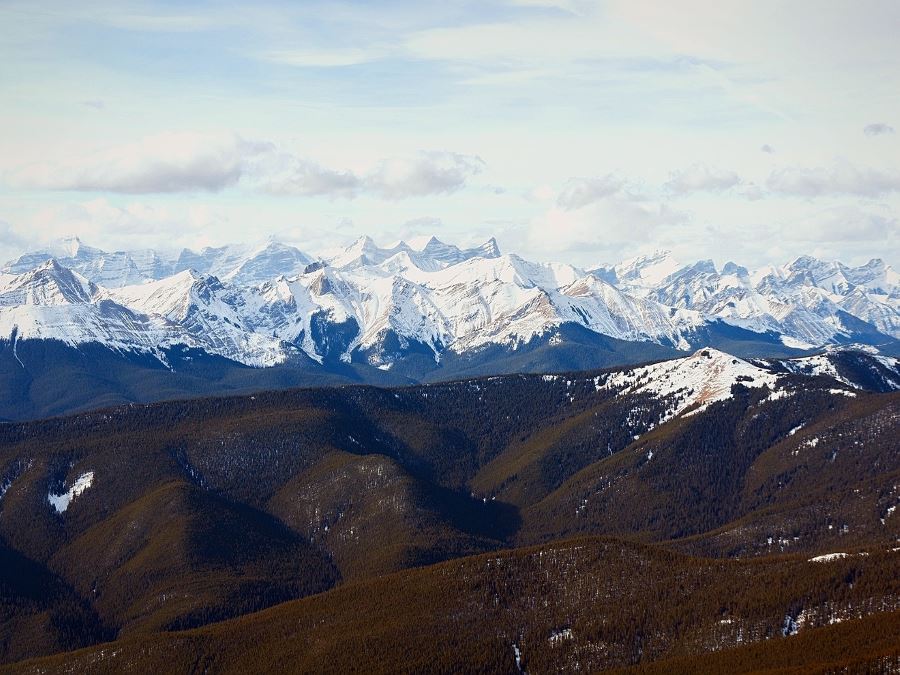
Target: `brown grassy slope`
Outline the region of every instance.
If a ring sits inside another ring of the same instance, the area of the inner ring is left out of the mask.
[[[621,452],[601,459],[576,473],[544,499],[523,509],[523,528],[518,538],[524,543],[583,533],[601,532],[616,535],[636,535],[656,541],[683,539],[692,543],[686,550],[707,555],[763,555],[791,550],[816,551],[896,540],[900,533],[900,519],[888,511],[900,501],[900,395],[863,396],[836,402],[812,391],[787,401],[762,402],[752,394],[719,404],[701,414],[672,421],[652,431]]]
[[[0,662],[9,662],[49,653],[74,649],[113,637],[112,632],[105,628],[92,608],[62,581],[36,562],[27,559],[0,542]]]
[[[444,508],[439,498],[444,492],[409,475],[395,460],[378,454],[356,455],[337,450],[326,455],[320,462],[286,482],[269,502],[268,510],[293,529],[331,553],[345,579],[376,575],[486,551],[501,546],[501,541],[475,528],[463,529],[471,523],[457,517],[463,509]],[[495,505],[484,505],[480,510],[484,512]]]
[[[172,481],[148,493],[92,527],[57,552],[49,563],[53,569],[64,570],[81,596],[89,598],[106,621],[125,632],[189,626],[227,618],[330,588],[339,576],[331,563],[315,548],[266,514],[226,501],[182,481]]]
[[[212,672],[515,672],[514,647],[521,649],[523,669],[535,674],[582,669],[587,671],[701,654],[750,642],[778,645],[797,638],[781,638],[786,615],[801,621],[803,632],[828,623],[897,609],[900,603],[900,554],[883,552],[820,563],[794,557],[728,561],[689,558],[654,547],[592,538],[478,556],[346,585],[320,595],[284,604],[253,615],[183,633],[149,635],[18,665],[20,672],[53,672],[90,669],[94,672],[145,672],[162,668],[172,673],[200,669]],[[882,624],[900,638],[896,619]]]
[[[760,673],[779,673],[785,675],[814,675],[828,673],[895,673],[900,666],[900,611],[873,615],[807,631],[783,640],[768,641],[707,654],[674,658],[614,671],[622,675],[674,675]]]
[[[886,515],[898,497],[900,454],[897,445],[900,395],[833,395],[813,387],[771,402],[766,391],[737,391],[735,399],[647,432],[638,420],[611,425],[600,410],[613,414],[644,403],[623,397],[614,403],[588,379],[578,381],[513,378],[388,391],[363,388],[275,393],[240,399],[210,399],[117,410],[26,425],[0,426],[0,480],[14,470],[14,480],[0,503],[0,533],[10,545],[59,576],[118,628],[147,630],[168,626],[194,626],[322,588],[319,566],[299,570],[289,564],[301,538],[325,549],[352,579],[516,543],[528,544],[580,534],[611,534],[664,542],[678,536],[682,550],[720,555],[763,555],[785,551],[823,552],[892,541],[900,534],[900,514]],[[61,490],[87,469],[95,472],[94,484],[61,515],[50,509],[46,492]],[[467,494],[487,474],[502,493],[496,502]],[[517,532],[516,512],[500,502],[514,491],[523,502],[524,526]],[[293,534],[275,526],[272,515],[293,527]]]

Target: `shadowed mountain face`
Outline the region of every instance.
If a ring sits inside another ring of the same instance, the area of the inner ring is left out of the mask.
[[[115,408],[70,417],[0,426],[0,536],[4,546],[2,652],[7,663],[116,638],[116,649],[44,663],[70,667],[82,658],[99,659],[107,669],[157,667],[164,652],[179,664],[202,658],[215,670],[257,662],[271,667],[345,671],[362,652],[371,670],[395,670],[403,663],[448,670],[468,661],[496,671],[514,668],[517,648],[532,672],[620,666],[731,647],[827,625],[834,617],[864,619],[897,608],[898,537],[900,394],[868,392],[850,378],[871,357],[883,368],[873,386],[897,375],[885,357],[854,356],[853,368],[826,355],[811,362],[751,362],[706,348],[689,357],[621,370],[493,377],[391,389],[360,386],[273,392]],[[428,630],[453,637],[451,642],[420,647]],[[824,564],[807,560],[836,552],[853,554]],[[210,623],[244,615],[237,623]]]

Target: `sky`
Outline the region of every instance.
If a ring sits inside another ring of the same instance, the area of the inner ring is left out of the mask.
[[[368,234],[381,244],[425,234],[465,246],[496,236],[502,249],[536,260],[559,260],[587,267],[665,248],[684,261],[706,258],[759,266],[809,254],[857,265],[878,256],[897,267],[900,255],[900,4],[892,0],[810,1],[477,0],[434,3],[394,0],[225,3],[201,2],[0,0],[0,258],[5,259],[68,235],[109,251],[150,247],[166,250],[275,238],[315,254]]]

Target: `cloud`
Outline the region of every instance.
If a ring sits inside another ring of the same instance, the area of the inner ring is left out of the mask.
[[[876,136],[880,135],[893,134],[895,130],[892,126],[884,123],[872,123],[865,126],[863,130],[864,134],[868,136]]]
[[[386,199],[399,199],[448,193],[456,191],[464,186],[468,178],[481,172],[485,164],[480,157],[447,152],[421,152],[416,157],[403,159],[394,159],[382,161],[364,180],[366,189]]]
[[[430,234],[437,230],[443,229],[444,223],[442,219],[434,216],[423,216],[411,219],[402,224],[402,228],[411,232],[419,233],[424,232]]]
[[[884,209],[881,213],[871,210],[865,210],[853,205],[845,205],[830,208],[801,219],[797,224],[798,230],[794,235],[799,238],[805,238],[814,243],[831,242],[855,242],[864,241],[870,246],[874,241],[886,242],[893,238],[898,229],[898,219],[890,212]],[[875,254],[870,248],[869,254]]]
[[[557,10],[575,15],[586,14],[590,3],[583,0],[508,0],[508,4],[512,6],[527,8]]]
[[[392,200],[451,193],[465,186],[467,179],[483,170],[484,162],[478,157],[449,152],[423,151],[411,157],[381,160],[372,170],[362,174],[325,168],[314,163],[285,153],[280,154],[274,161],[265,161],[260,172],[271,176],[263,179],[262,190],[271,194],[309,196],[322,196],[351,199],[364,194]],[[273,171],[273,164],[279,165]]]
[[[700,191],[719,192],[729,189],[739,184],[741,180],[737,174],[731,171],[723,170],[703,164],[696,163],[683,170],[672,172],[670,179],[665,185],[668,190],[680,194],[687,194]]]
[[[0,262],[8,262],[14,260],[26,250],[29,250],[34,242],[33,238],[23,236],[9,223],[0,219]]]
[[[570,178],[557,198],[557,206],[568,211],[582,208],[601,199],[608,197],[619,192],[624,185],[624,180],[611,174],[602,177],[586,178]]]
[[[281,167],[264,180],[260,187],[262,191],[275,195],[282,195],[311,197],[322,196],[347,198],[352,199],[358,195],[362,187],[362,179],[352,172],[335,170],[323,167],[314,162],[283,153],[273,160]]]
[[[4,220],[0,220],[0,242],[3,242],[3,248],[15,248],[27,246],[30,242],[28,237],[23,236],[9,223]]]
[[[544,260],[549,253],[570,255],[575,252],[595,251],[601,248],[607,252],[620,251],[634,245],[635,241],[650,240],[659,240],[664,233],[676,229],[683,232],[690,219],[690,215],[663,202],[636,200],[625,194],[616,194],[575,210],[555,206],[532,220],[528,226],[527,243],[529,250],[540,251]]]
[[[831,168],[808,168],[796,167],[777,170],[770,175],[767,181],[767,186],[770,191],[792,196],[811,197],[834,195],[852,195],[864,197],[876,197],[900,191],[900,172],[886,172],[875,169],[860,169],[846,162],[842,162]]]
[[[760,148],[761,151],[768,154],[774,154],[775,152],[775,148],[769,144],[763,144]]]
[[[272,148],[269,144],[243,140],[237,136],[210,136],[187,133],[166,133],[145,138],[137,142],[114,147],[77,161],[42,163],[22,168],[7,177],[8,182],[17,187],[64,191],[107,192],[130,194],[167,193],[203,191],[215,192],[236,184],[241,177],[247,160]]]
[[[118,205],[103,197],[83,201],[53,204],[20,219],[19,229],[28,228],[33,232],[29,248],[33,248],[37,242],[45,244],[59,238],[75,234],[90,242],[102,242],[102,246],[118,250],[129,248],[175,248],[202,242],[203,237],[222,228],[226,221],[207,205],[192,203],[173,208],[155,203],[133,201]]]
[[[741,195],[749,201],[757,201],[762,199],[765,197],[765,193],[761,187],[754,183],[749,183],[742,188]]]
[[[222,17],[212,12],[191,14],[181,13],[166,13],[157,8],[148,8],[144,11],[135,11],[126,7],[120,7],[113,3],[100,12],[91,12],[88,6],[84,15],[77,7],[73,13],[80,18],[97,21],[113,27],[130,31],[175,33],[207,31],[227,25],[227,21],[223,21]]]
[[[187,133],[168,133],[149,137],[137,142],[113,147],[83,158],[34,164],[6,173],[3,181],[14,188],[130,194],[216,192],[239,185],[265,194],[352,199],[362,194],[393,200],[450,193],[464,187],[469,178],[481,172],[485,162],[476,156],[440,151],[423,151],[413,156],[380,160],[368,173],[326,167],[313,160],[282,149],[267,141],[244,139],[236,135],[210,136]]]
[[[257,55],[260,60],[288,66],[322,68],[352,66],[370,62],[387,56],[388,52],[376,49],[341,48],[321,49],[293,49],[264,51]]]

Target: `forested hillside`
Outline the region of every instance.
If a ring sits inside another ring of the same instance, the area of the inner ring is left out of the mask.
[[[0,426],[0,535],[8,565],[3,565],[0,648],[7,663],[115,639],[124,646],[77,658],[102,659],[107,668],[144,670],[171,652],[182,663],[239,648],[278,667],[390,670],[414,652],[449,670],[470,658],[486,668],[510,669],[516,645],[532,673],[631,665],[732,647],[829,624],[830,618],[859,619],[897,609],[900,460],[900,393],[870,393],[823,375],[797,375],[704,349],[689,358],[616,371],[498,377],[389,389],[360,386],[295,390],[112,408],[69,417]],[[308,640],[287,639],[299,621]],[[421,649],[425,634],[449,637]],[[835,553],[850,554],[824,563],[808,560]],[[636,626],[651,631],[635,642]]]

